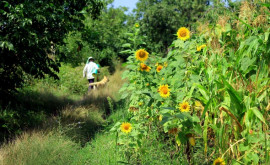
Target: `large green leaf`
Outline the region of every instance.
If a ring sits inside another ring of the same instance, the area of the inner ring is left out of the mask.
[[[232,111],[233,115],[238,117],[242,115],[246,110],[244,104],[243,105],[243,100],[242,96],[238,94],[236,90],[228,83],[224,77],[225,76],[221,76],[224,86],[226,90],[229,94],[231,98],[231,102],[235,105],[236,109],[236,111]],[[234,110],[233,108],[232,110]]]
[[[244,57],[243,59],[242,57],[241,64],[241,70],[244,71],[245,74],[247,70],[252,64],[254,64],[256,60],[255,56],[254,58]]]
[[[252,110],[252,111],[256,116],[258,118],[264,123],[266,124],[265,120],[262,114],[258,109],[257,107],[254,107],[250,109]]]

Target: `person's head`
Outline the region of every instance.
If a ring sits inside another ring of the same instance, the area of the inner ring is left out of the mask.
[[[94,58],[93,57],[89,57],[89,62],[94,62]]]

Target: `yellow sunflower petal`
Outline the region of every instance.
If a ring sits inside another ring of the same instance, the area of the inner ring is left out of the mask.
[[[160,120],[158,121],[162,121],[163,117],[162,115],[159,115],[158,119]]]
[[[191,146],[195,146],[195,138],[193,137],[189,137],[189,142]]]
[[[150,67],[143,63],[141,63],[140,66],[139,70],[148,72],[152,69]]]
[[[197,51],[201,51],[202,49],[206,47],[206,45],[204,44],[200,46],[197,46]]]

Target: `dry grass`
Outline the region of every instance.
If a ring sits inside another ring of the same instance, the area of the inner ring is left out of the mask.
[[[104,97],[108,97],[108,96],[114,99],[117,99],[118,95],[117,94],[121,86],[124,82],[124,81],[121,76],[123,72],[123,70],[120,65],[118,65],[114,74],[110,76],[108,76],[109,82],[103,87],[101,87],[96,90],[92,90],[88,95],[88,97],[99,98]]]
[[[239,19],[243,20],[247,23],[250,24],[252,22],[255,11],[254,5],[253,5],[247,1],[244,1],[241,3],[239,15]]]
[[[108,97],[114,102],[119,99],[120,96],[118,92],[125,80],[123,80],[121,76],[124,70],[123,69],[120,65],[116,68],[114,75],[108,76],[109,81],[105,86],[101,87],[100,86],[97,90],[93,90],[86,95],[84,97],[81,101],[78,102],[78,104],[84,106],[89,105],[93,105],[99,107],[104,110],[107,115],[110,114],[110,106],[108,101]]]

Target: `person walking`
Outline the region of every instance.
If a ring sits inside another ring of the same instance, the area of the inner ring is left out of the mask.
[[[89,82],[89,84],[93,83],[94,82],[94,78],[96,77],[93,76],[93,72],[94,74],[98,69],[99,68],[97,64],[94,62],[94,58],[93,57],[89,57],[83,71],[83,75],[84,79],[86,76]],[[88,90],[88,92],[92,90],[90,89],[94,89],[92,88],[94,87],[89,85]]]

